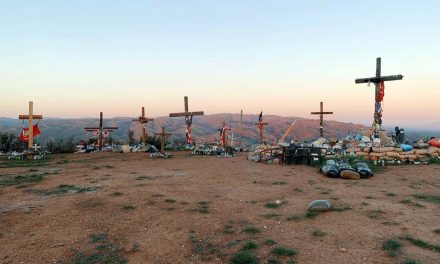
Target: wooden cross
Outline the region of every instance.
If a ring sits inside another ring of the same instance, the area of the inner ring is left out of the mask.
[[[156,136],[160,136],[161,142],[161,147],[160,151],[163,155],[165,152],[165,143],[166,137],[171,135],[173,134],[167,133],[165,131],[165,127],[162,127],[162,129],[161,133],[155,133]]]
[[[227,127],[225,122],[223,122],[223,127],[217,130],[220,132],[220,144],[225,150],[226,152],[227,142],[227,130],[231,130],[231,129]]]
[[[186,129],[186,140],[188,144],[192,144],[191,137],[191,133],[192,117],[198,115],[204,115],[204,111],[189,112],[188,100],[188,96],[184,96],[184,112],[176,113],[171,113],[170,112],[169,117],[179,117],[183,116],[185,117]]]
[[[376,59],[376,75],[375,77],[355,79],[355,83],[374,83],[375,85],[375,106],[373,126],[375,128],[373,129],[380,128],[382,124],[382,107],[381,102],[383,98],[383,90],[382,93],[382,98],[378,100],[378,96],[380,92],[380,88],[381,84],[383,89],[384,88],[383,86],[385,81],[403,80],[403,76],[399,75],[381,76],[381,59],[380,57]]]
[[[323,109],[323,102],[320,102],[320,112],[311,112],[312,115],[320,115],[320,137],[324,137],[324,133],[323,120],[324,115],[329,114],[333,114],[333,112],[324,112]]]
[[[145,143],[147,138],[146,127],[145,129],[146,124],[150,121],[153,121],[153,119],[149,118],[148,119],[145,115],[145,109],[143,106],[141,109],[141,113],[142,115],[137,119],[133,119],[133,121],[136,121],[140,123],[142,128],[142,132],[141,137],[142,143]]]
[[[231,140],[231,147],[235,146],[234,145],[234,140],[237,139],[237,138],[234,133],[230,133],[232,134],[227,137]],[[239,143],[241,147],[241,136],[237,137],[240,139],[240,143]]]
[[[114,130],[118,129],[118,127],[103,127],[103,112],[100,112],[100,114],[99,127],[85,127],[84,130],[87,131],[92,132],[97,131],[98,133],[98,146],[100,151],[102,150],[103,142],[104,132],[111,132]]]
[[[268,124],[267,122],[263,122],[263,119],[262,110],[259,116],[259,120],[258,123],[253,124],[256,125],[260,132],[260,144],[263,144],[264,143],[263,138],[263,130],[265,125],[269,125]]]
[[[240,110],[240,121],[236,121],[234,120],[229,122],[231,123],[235,123],[239,122],[240,123],[239,142],[239,146],[242,146],[243,130],[243,124],[250,125],[254,125],[254,123],[252,122],[244,122],[243,119],[243,110]]]
[[[23,120],[27,119],[28,121],[28,147],[29,149],[32,148],[33,144],[33,120],[35,119],[39,120],[43,119],[43,116],[41,115],[34,115],[33,112],[33,102],[31,101],[29,101],[29,114],[25,115],[19,115],[19,119]]]

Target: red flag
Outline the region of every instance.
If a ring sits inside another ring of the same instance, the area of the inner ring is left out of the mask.
[[[384,97],[384,82],[383,79],[380,83],[377,97],[377,102],[382,102]]]
[[[29,133],[28,128],[23,128],[21,133],[20,134],[18,138],[23,142],[27,142],[29,139]],[[33,125],[33,138],[41,133],[39,129],[37,124]]]

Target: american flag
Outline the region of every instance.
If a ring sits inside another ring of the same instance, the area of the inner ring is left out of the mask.
[[[186,134],[186,140],[188,144],[192,144],[191,139],[191,130],[192,120],[193,116],[188,117],[190,118],[186,117],[185,119],[187,127],[186,126],[186,131],[185,136]]]

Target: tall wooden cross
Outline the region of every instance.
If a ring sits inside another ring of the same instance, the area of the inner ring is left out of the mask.
[[[33,112],[33,102],[31,101],[29,101],[29,113],[26,115],[19,115],[19,119],[23,120],[27,119],[28,121],[28,148],[32,148],[33,144],[33,120],[35,119],[39,120],[43,119],[43,116],[41,115],[34,115]]]
[[[220,144],[226,151],[227,143],[227,130],[231,130],[231,129],[227,127],[225,122],[223,122],[223,127],[217,130],[220,132]]]
[[[162,127],[161,133],[155,133],[156,136],[160,136],[161,142],[161,147],[160,151],[163,155],[165,152],[165,143],[166,137],[171,135],[173,134],[167,133],[165,131],[165,127]]]
[[[184,99],[184,108],[185,112],[175,113],[170,113],[169,116],[172,117],[179,117],[183,116],[185,117],[186,129],[186,140],[188,144],[192,144],[191,135],[191,130],[192,120],[193,116],[200,115],[204,115],[204,111],[189,112],[188,100],[188,96],[185,96]]]
[[[256,125],[258,129],[259,127],[260,136],[259,141],[260,139],[260,144],[263,144],[264,143],[263,138],[263,130],[265,125],[269,125],[268,124],[267,122],[263,122],[263,117],[262,110],[259,116],[259,120],[258,123],[253,124]]]
[[[142,143],[145,143],[147,138],[146,128],[145,127],[148,122],[154,120],[151,118],[147,118],[145,115],[145,109],[143,106],[141,109],[141,116],[137,119],[133,119],[133,121],[136,121],[140,123],[142,128],[142,132],[141,137]]]
[[[312,115],[320,115],[320,137],[324,137],[324,128],[323,123],[324,115],[329,114],[333,114],[333,112],[324,112],[323,109],[323,102],[320,102],[320,111],[318,112],[311,112]]]
[[[85,131],[94,132],[98,132],[98,145],[100,152],[102,149],[103,143],[104,133],[112,132],[114,130],[118,129],[118,127],[103,127],[103,112],[100,112],[100,114],[99,127],[85,127],[84,129]]]
[[[379,129],[382,124],[382,105],[381,103],[383,99],[384,95],[384,82],[387,81],[402,80],[404,76],[400,75],[381,76],[381,59],[380,57],[376,59],[376,75],[375,77],[355,79],[355,83],[375,83],[375,106],[373,126],[374,129]]]

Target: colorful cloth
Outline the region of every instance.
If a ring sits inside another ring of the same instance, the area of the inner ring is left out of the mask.
[[[192,120],[193,116],[188,117],[190,118],[186,117],[185,116],[185,120],[187,127],[186,126],[186,131],[185,135],[186,137],[186,141],[188,144],[192,144],[191,137],[191,130]]]
[[[18,137],[22,142],[27,142],[29,139],[29,128],[23,128],[22,131]],[[35,137],[41,133],[39,129],[37,124],[36,124],[34,125],[33,126],[33,137]]]

